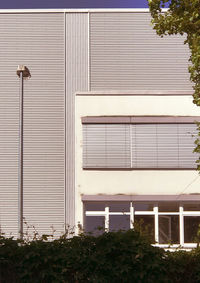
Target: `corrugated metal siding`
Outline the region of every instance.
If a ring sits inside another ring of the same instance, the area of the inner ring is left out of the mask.
[[[57,14],[40,13],[36,14],[0,14],[0,21],[0,105],[1,109],[0,118],[0,191],[1,229],[16,234],[17,230],[17,177],[18,125],[19,81],[16,75],[17,64],[27,65],[32,75],[31,79],[24,82],[24,216],[29,225],[34,225],[40,233],[49,233],[52,223],[57,232],[63,231],[64,217],[64,59],[64,16],[61,12]]]
[[[150,24],[150,15],[147,13],[108,13],[91,13],[90,28],[90,45],[91,53],[90,57],[91,65],[91,89],[96,90],[188,90],[192,89],[187,68],[189,56],[189,51],[187,46],[183,45],[184,37],[178,36],[167,36],[163,38],[158,37]]]
[[[75,92],[80,90],[84,91],[88,91],[88,14],[86,13],[66,13],[66,223],[70,225],[70,226],[74,226],[75,222],[75,174],[74,176],[75,160],[74,158],[75,154],[75,149],[74,116],[74,112]]]

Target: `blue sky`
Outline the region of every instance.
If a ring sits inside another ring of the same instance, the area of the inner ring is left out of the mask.
[[[21,9],[42,8],[95,8],[148,8],[147,0],[0,0],[0,9]]]

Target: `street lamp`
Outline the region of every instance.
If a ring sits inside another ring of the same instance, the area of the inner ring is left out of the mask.
[[[20,85],[19,106],[19,137],[18,158],[18,235],[20,239],[23,239],[23,82],[24,78],[30,78],[31,76],[29,70],[26,66],[22,65],[18,65],[17,71],[16,72],[18,76],[20,79]]]

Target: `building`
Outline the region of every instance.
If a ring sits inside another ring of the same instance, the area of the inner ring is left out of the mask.
[[[159,38],[150,24],[150,15],[146,9],[93,9],[83,10],[0,10],[0,133],[0,223],[3,232],[17,236],[18,228],[18,176],[19,80],[16,74],[17,65],[26,65],[31,73],[31,79],[24,82],[24,218],[28,226],[34,225],[38,233],[50,233],[52,225],[56,235],[62,234],[68,224],[71,228],[79,223],[87,232],[100,225],[107,230],[132,228],[135,223],[150,230],[155,241],[164,246],[170,243],[193,247],[200,218],[200,181],[195,162],[198,156],[192,153],[195,138],[197,134],[195,121],[200,121],[199,108],[192,103],[192,89],[187,68],[189,55],[188,47],[183,44],[184,38],[179,36]],[[28,228],[24,224],[24,233]]]

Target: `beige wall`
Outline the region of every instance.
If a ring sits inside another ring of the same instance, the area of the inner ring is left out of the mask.
[[[172,194],[183,194],[200,193],[200,175],[194,170],[136,170],[125,171],[85,170],[82,169],[82,130],[81,117],[86,116],[122,115],[161,115],[184,116],[200,116],[200,109],[192,103],[192,95],[180,96],[142,96],[128,95],[104,96],[92,94],[90,95],[77,95],[76,98],[76,155],[76,187],[77,197],[76,208],[77,216],[76,221],[82,222],[82,211],[81,194],[91,195],[100,194],[125,194],[129,195],[136,194],[155,194],[159,195]]]

